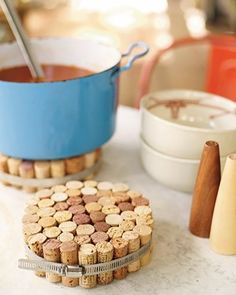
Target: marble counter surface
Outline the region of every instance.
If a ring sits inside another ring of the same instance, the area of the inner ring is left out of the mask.
[[[62,286],[50,284],[44,279],[36,277],[33,272],[17,269],[17,259],[24,257],[23,241],[21,231],[21,219],[25,205],[25,201],[30,198],[29,194],[8,187],[0,186],[0,294],[11,295],[30,295],[55,294],[59,295],[90,294],[102,295],[106,293],[110,295],[127,294],[131,295],[135,294],[182,295],[206,294],[211,295],[236,295],[236,257],[219,256],[209,249],[209,241],[192,236],[187,229],[191,199],[190,195],[175,192],[157,183],[145,173],[140,162],[139,153],[139,113],[129,108],[121,107],[118,113],[118,125],[116,133],[112,140],[104,148],[104,159],[102,168],[96,178],[100,180],[108,180],[116,182],[126,182],[131,188],[142,191],[150,200],[156,222],[154,234],[154,250],[151,263],[136,273],[131,274],[123,281],[114,281],[111,285],[90,290],[79,288],[70,289]]]

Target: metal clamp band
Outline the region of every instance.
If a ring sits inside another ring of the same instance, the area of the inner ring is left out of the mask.
[[[93,166],[75,174],[66,175],[65,177],[55,178],[48,178],[42,179],[28,178],[28,179],[21,177],[8,174],[0,171],[0,181],[6,182],[11,184],[14,185],[22,186],[35,187],[43,187],[41,188],[50,187],[60,184],[63,184],[71,180],[77,180],[82,179],[89,175],[94,173],[98,170],[101,165],[102,160],[100,158]]]
[[[49,262],[40,257],[36,256],[27,246],[27,254],[35,260],[19,259],[18,263],[18,267],[22,269],[37,271],[43,271],[57,274],[63,276],[74,277],[72,278],[80,277],[83,275],[91,276],[92,275],[96,275],[108,271],[112,271],[125,266],[132,262],[136,261],[140,257],[144,255],[150,248],[151,244],[151,240],[135,252],[131,253],[126,256],[108,262],[89,265],[66,265],[61,263]]]

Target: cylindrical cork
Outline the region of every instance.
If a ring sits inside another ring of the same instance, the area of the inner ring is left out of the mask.
[[[48,161],[35,161],[34,164],[35,174],[36,178],[41,179],[46,178],[50,178],[51,174],[50,176],[50,162]]]
[[[78,247],[77,243],[73,241],[68,241],[70,242],[63,242],[60,247],[61,257],[61,262],[68,265],[74,265],[78,264]],[[64,286],[73,287],[78,286],[79,282],[79,278],[62,277],[62,283]]]
[[[7,160],[8,166],[8,170],[11,175],[19,176],[19,167],[22,161],[21,159],[12,158],[8,158],[8,162]],[[14,187],[19,188],[21,187],[19,186],[15,186],[14,184]]]
[[[89,168],[93,166],[95,163],[97,159],[96,158],[96,151],[93,151],[93,152],[85,154],[84,156],[85,160],[85,168]]]
[[[82,156],[78,156],[80,157],[75,157],[69,158],[65,160],[66,174],[74,174],[79,172],[84,169],[84,157]]]
[[[0,154],[0,171],[6,173],[8,173],[9,172],[8,167],[8,157],[4,155]],[[9,183],[5,182],[2,183],[5,185],[9,185]]]
[[[36,233],[38,234],[31,235],[27,240],[27,243],[30,249],[37,255],[41,257],[43,257],[43,244],[46,240],[47,238],[44,234],[40,233]],[[41,271],[35,271],[35,275],[40,276],[38,277],[43,277],[45,276],[45,272]]]
[[[19,169],[19,173],[22,178],[34,178],[35,176],[33,162],[31,161],[22,161],[20,164]],[[35,192],[36,189],[33,187],[31,187],[23,186],[23,190],[27,192],[31,193]]]
[[[97,261],[97,255],[96,248],[94,245],[90,244],[82,244],[79,251],[79,264],[82,265],[86,265],[95,264]],[[79,283],[81,287],[86,288],[92,288],[96,286],[97,279],[97,275],[93,275],[89,276],[83,276],[79,278]]]
[[[65,164],[64,160],[53,160],[55,161],[51,161],[51,176],[54,178],[61,177],[65,176]]]
[[[61,243],[59,240],[55,239],[48,239],[43,245],[43,256],[45,260],[53,262],[60,262],[60,247]],[[59,275],[51,273],[46,273],[46,278],[49,282],[54,283],[56,283],[61,282],[61,278]]]
[[[134,231],[138,233],[140,237],[141,245],[142,246],[146,244],[150,241],[152,234],[152,228],[149,226],[142,224],[140,225],[136,225],[133,230]],[[140,257],[140,262],[142,267],[143,266],[147,265],[150,262],[151,252],[149,248],[146,253]]]
[[[126,256],[128,253],[128,242],[122,238],[113,238],[111,241],[112,244],[114,248],[114,258],[118,258]],[[116,270],[114,270],[114,278],[119,280],[124,279],[127,275],[127,265]]]
[[[124,231],[122,238],[128,241],[128,253],[132,253],[136,251],[140,248],[140,240],[139,235],[137,232],[131,231],[126,231],[125,233]],[[128,265],[128,272],[134,272],[139,270],[140,268],[140,259],[137,259],[137,260],[133,262]]]
[[[97,255],[97,259],[98,263],[102,263],[111,261],[113,258],[113,245],[109,242],[104,241],[96,244]],[[98,275],[97,280],[98,284],[106,285],[107,284],[111,283],[113,279],[113,272],[111,271],[107,272],[105,272]]]

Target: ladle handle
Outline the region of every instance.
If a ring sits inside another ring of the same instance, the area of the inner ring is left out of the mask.
[[[0,0],[0,3],[3,11],[7,19],[13,33],[19,46],[24,58],[33,78],[40,80],[44,77],[44,74],[40,64],[37,63],[37,59],[35,58],[27,37],[21,24],[21,22],[10,0]]]

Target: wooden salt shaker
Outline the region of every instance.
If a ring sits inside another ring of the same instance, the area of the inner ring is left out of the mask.
[[[95,264],[97,261],[97,256],[96,247],[92,244],[82,244],[79,251],[79,264],[82,265],[86,265]],[[98,275],[92,275],[90,276],[83,276],[79,278],[79,285],[84,288],[92,288],[96,286],[97,276]]]
[[[19,176],[19,167],[22,161],[21,159],[12,158],[8,158],[8,170],[11,175]],[[15,186],[13,187],[20,188],[20,186],[13,185]]]
[[[55,239],[49,239],[43,245],[43,256],[45,260],[53,262],[60,262],[60,247],[61,243],[59,240]],[[51,273],[46,273],[46,278],[49,282],[54,283],[56,283],[61,282],[61,278],[59,275]]]
[[[35,176],[33,162],[31,161],[22,161],[20,164],[19,169],[19,173],[22,178],[34,178]],[[27,192],[32,193],[36,191],[37,190],[33,187],[31,187],[23,186],[23,190]]]
[[[114,248],[114,258],[118,258],[126,256],[128,253],[128,242],[122,238],[113,238],[111,241],[112,244]],[[114,270],[114,278],[119,280],[124,279],[127,275],[127,265],[116,270]]]
[[[132,253],[136,251],[140,248],[140,240],[139,235],[137,232],[133,231],[127,231],[123,233],[122,238],[127,241],[128,241],[128,253]],[[133,262],[128,265],[128,272],[135,272],[139,270],[140,268],[140,259],[137,259],[137,260]]]
[[[191,233],[197,236],[204,238],[208,238],[210,234],[211,225],[214,208],[219,186],[221,177],[220,159],[219,146],[217,142],[211,141],[207,141],[204,146],[200,164],[193,194],[191,212],[189,224],[189,229]]]
[[[82,156],[78,156],[80,157],[74,157],[66,159],[65,158],[65,162],[66,174],[74,174],[79,172],[84,169],[84,157]]]
[[[61,262],[68,265],[74,265],[78,264],[78,247],[77,243],[73,241],[68,241],[70,242],[63,242],[60,247],[61,257]],[[79,278],[62,277],[62,283],[64,286],[73,287],[78,286],[79,284]]]
[[[113,257],[113,247],[111,243],[109,242],[104,241],[96,244],[97,256],[98,263],[109,262],[107,261],[112,261]],[[113,272],[111,271],[107,272],[106,272],[99,274],[97,278],[98,284],[105,285],[111,283],[113,280]]]
[[[51,176],[54,178],[64,177],[65,175],[65,164],[64,160],[53,160],[55,161],[51,161]]]
[[[8,167],[8,157],[4,155],[0,154],[0,171],[6,173],[8,173],[9,172]],[[5,185],[9,185],[9,183],[5,182],[1,182]]]

